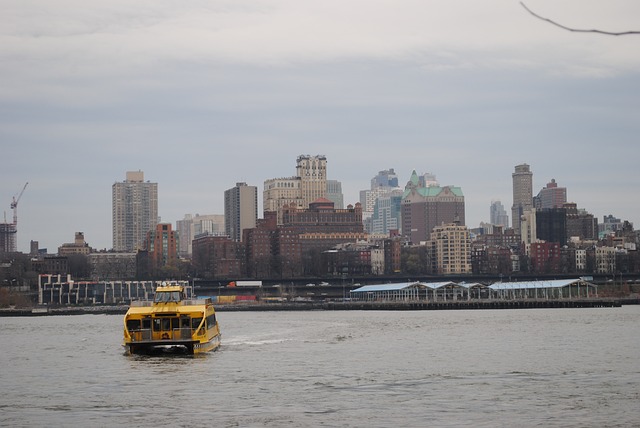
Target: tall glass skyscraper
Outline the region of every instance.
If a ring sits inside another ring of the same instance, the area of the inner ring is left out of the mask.
[[[344,209],[344,195],[343,197],[341,182],[337,180],[331,180],[327,179],[326,181],[327,187],[326,198],[334,203],[334,209]]]
[[[509,227],[509,219],[506,211],[501,201],[492,201],[490,208],[490,223],[493,225],[500,225],[505,228]]]

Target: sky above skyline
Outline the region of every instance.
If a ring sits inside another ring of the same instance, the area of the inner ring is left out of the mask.
[[[8,222],[12,221],[11,200],[29,182],[18,206],[18,250],[28,252],[30,239],[52,252],[81,230],[92,248],[112,248],[111,187],[130,171],[143,170],[146,180],[159,183],[159,211],[162,221],[174,223],[186,214],[223,214],[223,192],[241,181],[258,187],[260,204],[265,179],[295,175],[295,161],[299,154],[324,154],[328,162],[328,178],[342,181],[345,204],[354,204],[379,170],[394,168],[403,187],[413,171],[434,173],[441,185],[460,186],[465,196],[466,223],[471,228],[488,219],[491,200],[500,200],[510,215],[514,166],[525,162],[532,168],[534,195],[552,179],[567,189],[567,199],[601,219],[609,213],[640,227],[640,203],[637,198],[640,121],[640,34],[618,37],[568,32],[533,17],[515,0],[404,1],[368,0],[305,2],[290,0],[178,1],[61,1],[0,0],[0,138],[2,150],[0,173],[0,205]],[[532,11],[571,27],[615,31],[640,30],[640,2],[632,1],[526,0]]]

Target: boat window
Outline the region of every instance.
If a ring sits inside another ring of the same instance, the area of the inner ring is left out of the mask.
[[[172,330],[181,328],[180,327],[179,323],[180,321],[180,319],[178,318],[172,318],[171,321],[171,328]]]
[[[162,329],[163,331],[167,331],[171,330],[171,318],[163,318],[162,320],[161,318],[162,324]]]
[[[157,318],[154,318],[153,321],[153,331],[161,331],[161,319]]]
[[[126,324],[127,328],[128,331],[132,331],[139,330],[140,328],[140,320],[134,319],[129,319]]]
[[[190,319],[185,317],[181,319],[181,328],[185,328],[185,329],[189,328],[190,330],[191,326]]]
[[[169,292],[167,291],[162,291],[160,292],[156,292],[154,298],[154,302],[156,303],[179,302],[181,301],[181,293],[178,291]]]
[[[215,326],[216,322],[216,319],[215,314],[213,314],[207,317],[207,328],[211,328]]]
[[[142,320],[142,328],[147,330],[150,329],[151,329],[151,320],[150,318],[146,318]]]
[[[202,321],[202,318],[192,318],[192,329],[196,330]]]

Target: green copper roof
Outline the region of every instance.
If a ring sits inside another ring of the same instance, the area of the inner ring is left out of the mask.
[[[414,186],[418,186],[419,184],[419,178],[415,170],[413,170],[410,180],[411,182]]]
[[[459,197],[464,197],[463,193],[460,187],[452,186],[447,186],[443,187],[437,186],[432,186],[428,187],[416,187],[416,192],[423,197],[435,197],[439,195],[443,192],[445,188],[448,188],[454,196]],[[405,190],[403,194],[403,199],[410,194],[412,189],[408,186]]]
[[[424,187],[420,185],[420,180],[418,175],[415,169],[414,169],[411,175],[410,181],[406,184],[402,198],[404,199],[415,189],[416,192],[423,197],[435,197],[439,195],[447,188],[454,196],[458,197],[462,197],[464,196],[461,188],[456,186],[434,186]]]

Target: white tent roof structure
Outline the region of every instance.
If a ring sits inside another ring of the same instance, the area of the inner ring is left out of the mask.
[[[388,284],[380,284],[363,286],[351,291],[352,293],[373,292],[396,291],[419,288],[420,289],[428,289],[435,290],[448,287],[458,287],[459,284],[449,281],[445,281],[443,282],[435,282],[431,283],[421,282],[412,282]]]
[[[562,288],[573,285],[593,285],[586,282],[581,279],[564,279],[560,280],[536,281],[508,282],[498,282],[490,285],[489,288],[497,291],[500,290],[515,290],[532,289],[555,288]]]

